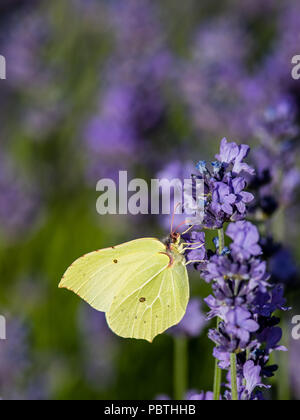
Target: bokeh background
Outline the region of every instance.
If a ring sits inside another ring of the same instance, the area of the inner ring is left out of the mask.
[[[291,78],[291,58],[300,52],[300,3],[296,0],[254,0],[214,2],[210,0],[52,0],[0,0],[0,54],[5,56],[7,64],[7,80],[0,80],[0,311],[7,319],[7,341],[0,341],[0,397],[4,399],[154,399],[161,395],[176,396],[176,364],[173,356],[185,346],[188,353],[186,390],[212,390],[214,362],[203,313],[207,310],[201,299],[209,294],[209,287],[195,274],[191,273],[192,294],[195,299],[190,310],[190,317],[181,330],[159,336],[152,344],[116,337],[109,331],[102,314],[96,312],[74,295],[57,288],[63,272],[77,257],[90,251],[144,236],[164,237],[169,230],[170,218],[159,216],[99,216],[96,211],[96,182],[103,177],[117,179],[119,170],[127,170],[130,176],[149,180],[158,176],[179,177],[189,176],[192,165],[201,159],[212,160],[222,137],[253,146],[253,161],[263,170],[269,169],[274,177],[271,187],[276,203],[266,199],[263,226],[281,244],[277,257],[270,261],[270,269],[278,281],[286,283],[289,303],[293,308],[287,316],[284,339],[290,350],[288,358],[279,361],[280,367],[270,398],[300,399],[300,342],[290,340],[288,330],[292,316],[299,313],[298,261],[300,256],[297,188],[299,181],[297,149],[300,111],[300,82]],[[292,139],[293,147],[286,150],[286,139]]]

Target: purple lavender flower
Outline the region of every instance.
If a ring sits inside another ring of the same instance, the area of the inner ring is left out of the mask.
[[[227,165],[228,166],[232,164],[233,166],[232,170],[234,174],[239,174],[243,172],[247,173],[254,176],[254,169],[244,162],[244,159],[246,159],[250,151],[250,146],[242,144],[240,146],[233,142],[228,144],[227,138],[223,138],[221,142],[220,154],[216,155],[217,160]]]
[[[231,245],[231,250],[235,257],[239,260],[248,260],[252,256],[259,256],[262,252],[260,245],[258,244],[260,239],[258,230],[256,226],[249,222],[244,221],[240,221],[236,223],[232,223],[228,226],[227,235],[234,241]]]
[[[234,262],[230,256],[226,256],[214,255],[204,269],[202,268],[201,276],[207,281],[212,282],[212,286],[214,295],[210,295],[204,300],[210,309],[208,316],[209,319],[217,316],[222,319],[226,319],[227,314],[231,307],[238,305],[244,306],[256,304],[257,296],[257,290],[261,290],[262,296],[267,290],[269,276],[266,271],[266,263],[255,259],[247,263]],[[269,293],[266,298],[268,303],[270,297]]]
[[[7,239],[14,240],[22,236],[22,234],[34,224],[37,216],[37,211],[39,208],[39,202],[37,193],[32,190],[32,187],[29,187],[23,179],[23,181],[9,163],[3,161],[0,165],[0,222],[2,232],[6,235]]]
[[[258,388],[265,388],[267,389],[271,387],[262,383],[262,368],[260,365],[256,365],[253,360],[247,360],[238,372],[237,382],[238,394],[238,400],[264,400],[263,396],[261,392],[256,389]],[[231,392],[229,390],[225,392],[225,400],[231,400],[232,398]],[[229,371],[227,375],[228,388],[231,389],[231,376]]]
[[[251,313],[240,307],[234,309],[229,311],[226,315],[226,329],[229,335],[237,337],[240,341],[240,347],[244,348],[248,345],[250,337],[250,333],[256,332],[259,328],[259,324],[252,319],[251,318]]]
[[[284,297],[284,289],[282,285],[275,285],[269,292],[265,292],[259,291],[257,294],[255,302],[256,308],[256,312],[261,315],[266,317],[270,317],[273,312],[277,310],[286,311],[291,308],[286,307],[286,300]]]
[[[243,161],[247,156],[250,150],[248,146],[242,145],[240,146],[235,143],[229,143],[224,138],[221,143],[220,154],[216,156],[219,160],[211,163],[212,171],[205,161],[200,161],[196,166],[200,174],[198,178],[204,182],[204,197],[194,197],[195,201],[204,203],[204,217],[203,226],[207,228],[216,229],[222,228],[225,222],[241,220],[245,218],[248,204],[252,202],[255,197],[250,193],[245,191],[247,185],[247,181],[244,175],[251,176],[255,171]]]
[[[243,375],[246,383],[244,392],[243,399],[250,399],[252,394],[255,389],[255,388],[260,387],[268,388],[269,387],[261,383],[262,382],[261,373],[261,367],[259,366],[255,366],[254,361],[250,360],[245,363],[245,364],[243,368]]]
[[[219,360],[219,366],[223,369],[228,369],[230,366],[230,354],[238,350],[239,348],[239,340],[237,336],[230,337],[227,332],[225,323],[221,322],[218,327],[218,329],[210,329],[208,333],[208,337],[216,344],[216,346],[213,351],[213,356]]]
[[[234,163],[239,153],[239,147],[236,143],[232,142],[233,143],[228,143],[227,139],[223,138],[221,142],[220,149],[220,153],[216,155],[216,160],[217,158],[220,162],[225,163],[229,165]]]
[[[209,391],[207,392],[203,392],[203,391],[199,393],[193,392],[192,391],[186,396],[186,400],[199,400],[206,401],[213,400],[213,393]]]
[[[203,277],[207,282],[211,282],[212,280],[217,281],[219,285],[223,285],[225,280],[232,280],[245,281],[254,288],[259,284],[261,287],[265,286],[269,277],[266,271],[266,262],[256,259],[252,259],[249,261],[237,261],[233,259],[231,255],[226,256],[214,254],[208,261],[203,269]]]
[[[283,333],[280,327],[268,327],[263,330],[263,331],[259,336],[259,341],[261,342],[265,342],[266,346],[265,350],[269,353],[273,351],[287,351],[286,347],[277,344],[281,341]]]
[[[235,205],[238,211],[238,215],[242,215],[246,214],[247,209],[247,205],[252,202],[254,198],[253,194],[243,190],[246,188],[247,184],[246,180],[241,177],[239,177],[232,180],[232,186],[233,194],[235,197]]]
[[[212,209],[215,214],[219,214],[222,211],[228,215],[230,216],[232,215],[234,210],[232,205],[236,202],[236,196],[232,193],[231,192],[230,187],[222,182],[217,182],[213,191],[212,198]]]
[[[191,390],[187,392],[184,398],[184,400],[204,400],[202,401],[209,400],[213,400],[213,393],[209,391],[207,392],[203,392],[203,391],[199,393],[198,392],[194,390]],[[171,399],[168,395],[164,394],[159,394],[161,395],[156,396],[155,400],[162,400],[160,401],[167,400],[171,400]]]

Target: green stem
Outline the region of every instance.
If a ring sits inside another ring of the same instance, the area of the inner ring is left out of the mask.
[[[215,401],[219,401],[221,392],[222,372],[223,371],[219,368],[218,363],[219,362],[216,358],[215,360],[215,364],[214,381],[214,386],[213,391],[214,399]],[[221,320],[219,317],[217,319],[217,329]]]
[[[220,398],[221,389],[222,375],[222,371],[219,367],[218,364],[219,360],[215,359],[215,365],[214,382],[214,386],[213,390],[214,396],[214,400],[219,400]],[[224,228],[218,230],[219,246],[219,253],[221,254],[225,246]],[[221,320],[218,316],[217,321],[217,330]]]
[[[237,362],[236,355],[235,353],[231,353],[230,356],[231,374],[231,392],[233,402],[238,400],[237,379]]]
[[[221,254],[225,246],[225,240],[224,229],[222,228],[218,230],[219,246],[219,254]]]
[[[184,399],[185,394],[187,390],[188,364],[188,341],[186,337],[175,337],[174,340],[174,396],[175,400],[180,400]]]

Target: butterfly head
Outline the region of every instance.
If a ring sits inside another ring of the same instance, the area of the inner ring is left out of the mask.
[[[167,251],[170,251],[179,250],[181,241],[181,234],[177,232],[172,232],[164,241],[164,243],[166,246]]]
[[[170,239],[171,243],[175,245],[179,245],[180,243],[181,238],[181,234],[178,232],[172,232],[170,235]]]
[[[182,252],[183,246],[181,243],[181,234],[177,232],[173,232],[165,239],[164,243],[166,247],[166,254],[169,256],[170,260],[170,265],[169,265],[171,268],[174,264],[181,263],[185,263],[185,258]]]

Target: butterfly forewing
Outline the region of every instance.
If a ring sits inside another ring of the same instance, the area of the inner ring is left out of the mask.
[[[129,242],[112,248],[108,248],[93,252],[82,257],[75,261],[68,269],[64,275],[59,285],[60,288],[65,288],[74,292],[96,309],[104,312],[108,311],[111,305],[113,298],[117,293],[128,281],[137,270],[142,270],[143,265],[149,265],[155,256],[164,251],[165,247],[158,239],[147,238]]]

